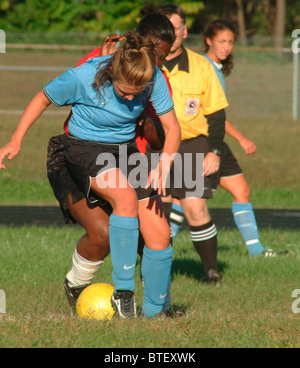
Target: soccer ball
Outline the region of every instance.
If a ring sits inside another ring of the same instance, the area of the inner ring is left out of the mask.
[[[84,319],[91,319],[102,320],[106,319],[111,320],[115,312],[111,304],[111,297],[114,291],[114,287],[111,285],[103,283],[97,283],[89,286],[85,288],[79,296],[76,306],[76,311],[79,316]]]

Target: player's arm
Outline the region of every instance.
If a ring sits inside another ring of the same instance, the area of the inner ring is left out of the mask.
[[[171,164],[174,159],[174,155],[178,150],[181,140],[181,130],[180,125],[173,109],[165,114],[160,116],[159,117],[164,133],[165,138],[163,148],[158,167],[158,172],[154,170],[150,173],[148,182],[148,186],[152,185],[154,189],[157,189],[159,194],[166,195],[165,186],[166,181],[168,176]]]
[[[212,174],[219,169],[220,161],[220,157],[222,145],[225,133],[225,123],[226,117],[225,110],[221,109],[211,114],[204,116],[207,118],[208,130],[208,137],[209,151],[204,160],[204,175],[207,176]]]
[[[160,120],[164,131],[165,139],[163,149],[163,153],[165,153],[171,156],[173,154],[177,152],[181,141],[181,130],[180,125],[175,114],[174,110],[171,110],[171,111],[159,117]]]
[[[45,95],[43,91],[39,91],[35,96],[28,105],[23,113],[18,125],[9,142],[4,146],[0,150],[0,169],[5,169],[5,165],[3,163],[3,159],[8,155],[8,159],[12,159],[19,153],[22,141],[25,135],[28,130],[43,112],[50,104],[50,102]]]
[[[244,150],[246,154],[250,155],[256,152],[256,147],[254,143],[250,140],[245,137],[235,126],[226,119],[225,124],[225,132],[235,139],[237,140],[237,141]]]
[[[202,97],[204,114],[207,120],[208,128],[208,136],[209,152],[204,159],[204,175],[206,176],[214,173],[219,169],[220,161],[220,155],[224,137],[225,135],[225,122],[226,118],[225,109],[228,105],[228,102],[221,84],[210,62],[206,60],[205,64],[207,68],[202,76],[204,81],[204,92]]]

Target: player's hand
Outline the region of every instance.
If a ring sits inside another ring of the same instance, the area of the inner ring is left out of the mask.
[[[146,117],[144,110],[137,119],[136,118],[137,124],[138,126],[143,127],[143,126],[145,119],[145,115]]]
[[[253,142],[246,138],[244,138],[239,141],[240,146],[244,149],[244,150],[247,155],[254,154],[256,151],[256,146]]]
[[[218,171],[220,166],[220,157],[214,153],[210,152],[205,156],[204,161],[204,173],[203,171],[204,176],[208,176]]]
[[[110,36],[108,36],[106,37],[103,42],[102,45],[100,52],[100,56],[105,56],[113,54],[116,50],[116,45],[117,43],[126,39],[125,37],[121,35],[114,34]]]
[[[20,150],[20,144],[18,144],[12,141],[11,141],[8,143],[0,149],[0,169],[4,169],[6,168],[3,162],[4,159],[7,155],[9,160],[13,159],[19,152]]]
[[[170,169],[170,160],[165,156],[163,156],[167,154],[162,153],[162,158],[155,169],[150,171],[148,178],[148,182],[146,188],[150,188],[151,187],[158,192],[159,195],[166,196],[166,185],[168,176]]]

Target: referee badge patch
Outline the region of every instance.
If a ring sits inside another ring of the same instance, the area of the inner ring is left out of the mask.
[[[187,98],[185,108],[185,115],[196,115],[198,108],[200,99],[191,98]]]

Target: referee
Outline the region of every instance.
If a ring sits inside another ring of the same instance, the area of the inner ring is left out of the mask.
[[[186,18],[184,12],[179,6],[171,4],[161,6],[159,10],[170,19],[175,29],[176,39],[164,64],[163,68],[166,72],[172,88],[175,111],[181,127],[182,139],[179,152],[183,158],[186,153],[191,154],[192,160],[192,170],[195,178],[197,165],[196,154],[204,153],[204,184],[202,194],[195,191],[193,196],[188,195],[191,191],[191,187],[187,188],[183,180],[180,188],[171,187],[176,177],[175,169],[171,172],[169,196],[163,202],[173,201],[172,210],[170,214],[170,220],[172,232],[176,233],[176,226],[180,226],[181,219],[185,216],[190,226],[191,237],[195,248],[202,260],[205,273],[208,282],[221,282],[221,276],[218,271],[217,258],[217,231],[208,210],[207,199],[212,197],[212,191],[210,181],[208,177],[219,169],[221,148],[225,132],[225,109],[228,105],[223,89],[210,63],[202,56],[189,49],[183,47],[183,42],[187,35]],[[183,172],[191,167],[183,168]]]

